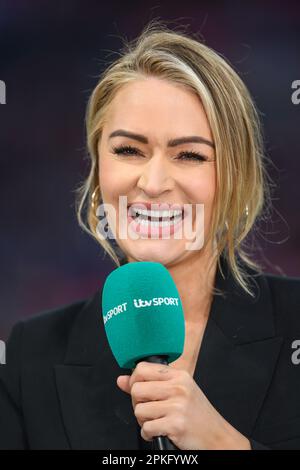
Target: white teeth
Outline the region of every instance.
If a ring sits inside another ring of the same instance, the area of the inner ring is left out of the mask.
[[[164,227],[176,224],[177,223],[182,219],[181,215],[177,216],[175,216],[174,219],[172,219],[161,221],[151,221],[146,218],[145,218],[142,216],[137,217],[136,220],[138,223],[144,226],[159,227]]]
[[[164,218],[168,217],[170,218],[174,216],[181,216],[182,212],[182,210],[165,210],[161,211],[145,210],[145,209],[130,207],[131,211],[138,215],[142,215],[148,217],[155,218],[159,218],[164,217]]]

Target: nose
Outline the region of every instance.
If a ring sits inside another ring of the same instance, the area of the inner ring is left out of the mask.
[[[165,160],[163,155],[156,155],[151,158],[145,165],[141,166],[141,172],[138,180],[137,187],[140,189],[150,197],[155,197],[166,191],[172,190],[174,186],[174,180],[170,173],[170,169],[167,162]]]

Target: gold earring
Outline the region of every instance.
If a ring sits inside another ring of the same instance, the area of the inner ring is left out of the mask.
[[[97,193],[100,188],[99,189],[99,185],[97,185],[92,194],[91,198],[92,202],[91,202],[93,209],[96,204],[96,199]]]

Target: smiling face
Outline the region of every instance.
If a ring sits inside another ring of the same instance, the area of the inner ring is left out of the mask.
[[[99,180],[103,202],[114,207],[119,221],[119,196],[126,196],[128,204],[139,202],[157,204],[153,208],[160,211],[147,215],[158,216],[164,215],[159,209],[191,207],[193,230],[199,230],[196,219],[196,203],[204,206],[204,239],[208,231],[210,224],[216,187],[215,153],[210,127],[203,107],[198,97],[182,86],[155,78],[147,78],[128,83],[120,89],[111,104],[106,116],[106,120],[98,146],[99,164]],[[164,238],[160,231],[158,236],[142,236],[119,238],[118,225],[115,232],[117,242],[129,259],[135,261],[156,261],[168,266],[190,256],[195,256],[196,251],[187,249],[187,243],[192,241],[185,236],[176,238],[171,227],[169,236]],[[128,218],[125,210],[125,219],[140,232],[147,222],[140,224]],[[193,142],[176,142],[177,138],[198,136]],[[120,130],[137,135],[118,135]],[[150,230],[158,232],[156,221]],[[162,224],[167,227],[173,222]],[[128,235],[133,232],[129,226]]]

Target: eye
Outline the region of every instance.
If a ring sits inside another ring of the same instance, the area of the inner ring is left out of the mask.
[[[122,145],[124,146],[114,147],[113,148],[113,153],[119,155],[119,154],[121,155],[122,154],[130,156],[135,155],[138,153],[141,155],[141,153],[137,148],[127,145],[126,146]]]
[[[184,152],[180,152],[178,158],[182,160],[188,160],[200,161],[205,161],[208,159],[199,153],[192,151],[187,151],[189,152],[182,151]]]
[[[187,160],[203,162],[203,161],[207,161],[207,157],[205,157],[199,153],[194,151],[181,151],[178,156],[177,159],[182,160]],[[129,145],[124,145],[117,147],[113,147],[113,153],[118,155],[122,155],[133,156],[138,154],[141,155],[143,154],[136,148]]]

